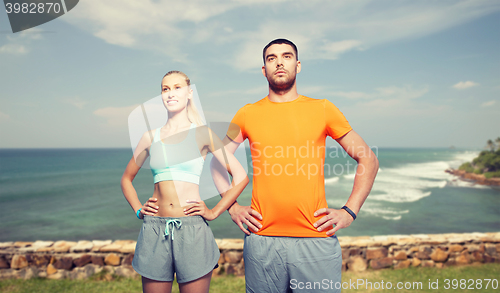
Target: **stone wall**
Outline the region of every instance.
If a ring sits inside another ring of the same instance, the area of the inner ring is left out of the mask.
[[[411,266],[434,267],[441,268],[445,266],[464,265],[474,263],[488,263],[495,262],[500,263],[500,232],[495,233],[480,233],[420,235],[397,235],[366,237],[338,237],[342,248],[343,270],[356,271],[387,268],[402,269]],[[0,278],[21,278],[28,279],[34,277],[57,279],[65,278],[78,279],[83,279],[97,273],[130,277],[138,276],[131,266],[135,248],[135,241],[130,240],[104,241],[95,240],[74,242],[66,241],[5,242],[0,244]],[[244,275],[244,267],[242,255],[243,245],[243,239],[217,239],[221,254],[219,261],[219,268],[214,271],[214,275],[229,274]]]

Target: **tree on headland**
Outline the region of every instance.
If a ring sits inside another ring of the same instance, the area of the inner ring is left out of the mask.
[[[478,157],[474,158],[472,162],[468,162],[463,164],[459,167],[459,170],[463,170],[468,173],[483,174],[487,178],[500,177],[500,136],[495,140],[496,144],[491,139],[487,141],[487,148],[490,150],[481,151]]]
[[[487,148],[489,148],[491,152],[494,152],[495,150],[495,144],[490,138],[487,142]]]

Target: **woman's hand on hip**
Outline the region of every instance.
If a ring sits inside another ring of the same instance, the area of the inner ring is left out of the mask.
[[[187,203],[192,205],[185,206],[184,210],[184,214],[188,216],[192,216],[199,215],[206,219],[206,220],[211,221],[218,217],[217,216],[216,214],[205,205],[204,201],[192,200],[187,200]]]
[[[141,218],[141,220],[144,216],[145,215],[154,216],[157,212],[158,214],[158,208],[159,208],[156,204],[156,202],[159,200],[156,198],[150,197],[147,201],[143,206],[140,213],[142,215]]]

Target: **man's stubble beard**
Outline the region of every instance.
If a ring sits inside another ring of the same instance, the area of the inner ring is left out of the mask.
[[[278,94],[284,94],[291,90],[295,84],[296,79],[296,75],[294,77],[288,80],[281,82],[276,82],[272,79],[268,78],[268,82],[270,89],[274,92]]]

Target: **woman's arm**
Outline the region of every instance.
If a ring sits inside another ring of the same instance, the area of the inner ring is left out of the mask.
[[[148,146],[151,142],[150,136],[148,132],[146,132],[141,139],[136,149],[132,158],[129,162],[122,176],[121,181],[121,187],[123,194],[135,213],[141,208],[140,216],[142,219],[144,215],[154,215],[157,211],[157,207],[154,203],[158,200],[154,198],[147,199],[149,200],[143,206],[139,199],[136,191],[132,183],[133,180],[139,171],[141,167],[149,155]]]
[[[197,202],[193,205],[185,208],[185,214],[190,216],[195,215],[200,215],[208,220],[212,220],[216,218],[229,208],[233,204],[249,182],[247,175],[245,170],[233,154],[233,153],[225,149],[223,142],[207,127],[207,137],[203,137],[208,149],[222,166],[224,166],[232,177],[231,188],[226,191],[222,196],[222,198],[213,209],[208,210],[203,202]]]

